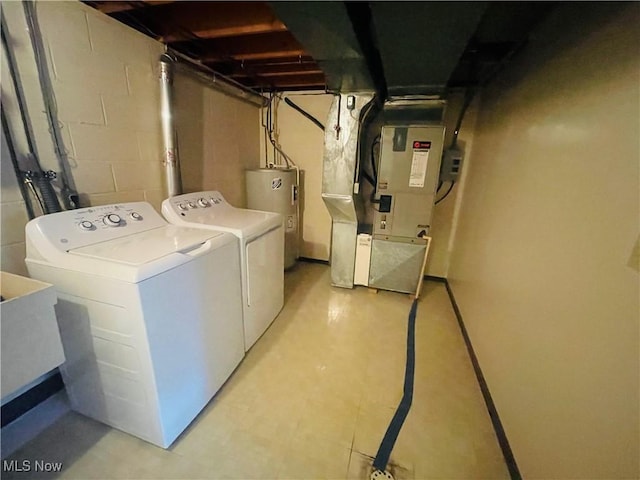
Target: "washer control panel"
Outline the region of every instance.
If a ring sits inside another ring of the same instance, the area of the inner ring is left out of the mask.
[[[101,206],[65,211],[36,218],[30,222],[34,224],[27,228],[36,228],[39,232],[39,236],[44,237],[61,249],[68,250],[168,225],[167,223],[151,205],[145,202],[134,202],[130,203]]]
[[[136,211],[129,211],[125,206],[119,205],[115,205],[106,210],[101,207],[97,207],[88,209],[81,215],[77,215],[75,218],[78,228],[82,231],[88,232],[97,230],[100,228],[108,227],[115,228],[128,226],[128,221],[135,222],[140,222],[144,220],[144,216]]]

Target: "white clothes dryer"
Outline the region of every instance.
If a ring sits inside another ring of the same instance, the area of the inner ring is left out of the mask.
[[[232,234],[169,225],[147,202],[137,202],[60,212],[36,218],[26,225],[27,254],[26,263],[31,277],[54,284],[59,300],[56,309],[66,359],[61,371],[72,409],[164,448],[169,446],[217,392],[244,356],[241,289],[237,240]]]
[[[165,200],[162,205],[162,213],[169,222],[177,225],[219,230],[229,232],[238,237],[240,241],[240,248],[245,348],[247,352],[267,329],[283,307],[284,293],[284,231],[282,214],[236,208],[229,204],[218,190],[195,193],[179,195]]]

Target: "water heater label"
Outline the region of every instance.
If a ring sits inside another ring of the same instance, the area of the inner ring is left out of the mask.
[[[282,178],[278,177],[274,178],[273,178],[271,182],[271,186],[272,190],[277,190],[281,188],[282,186]]]
[[[414,150],[412,158],[411,169],[409,180],[409,187],[416,187],[420,188],[424,187],[429,155],[429,149],[424,150]]]

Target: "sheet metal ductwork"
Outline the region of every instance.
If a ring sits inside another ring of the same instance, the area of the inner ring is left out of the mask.
[[[337,92],[376,91],[381,100],[399,96],[416,95],[441,97],[453,72],[482,19],[487,8],[488,2],[271,2],[270,5],[294,36],[314,58],[326,76],[328,90]]]
[[[335,92],[373,91],[375,87],[366,56],[361,47],[357,32],[354,28],[349,13],[347,3],[341,2],[303,2],[270,2],[271,7],[296,38],[314,58],[326,76],[327,90]]]
[[[486,2],[370,2],[376,37],[375,41],[379,50],[389,97],[412,95],[424,95],[440,97],[445,93],[445,88],[465,49],[476,29],[486,8]]]
[[[349,288],[354,286],[354,271],[359,224],[356,206],[364,205],[362,196],[354,195],[354,183],[358,181],[360,155],[358,147],[365,144],[369,146],[384,124],[394,131],[399,126],[434,125],[443,138],[442,116],[445,106],[443,99],[452,74],[469,46],[487,8],[487,2],[273,2],[272,7],[301,44],[311,53],[326,74],[328,90],[340,93],[334,99],[326,125],[322,197],[332,218],[331,273],[332,285]],[[393,214],[397,217],[396,230],[407,212],[386,210],[374,219],[371,282],[379,288],[401,291],[411,291],[415,274],[407,275],[416,253],[420,256],[424,247],[413,235],[413,221],[410,233],[395,234],[376,230],[376,225],[385,224]],[[406,149],[409,160],[432,154],[428,176],[429,180],[420,191],[432,206],[439,165],[442,152],[442,138],[420,138],[429,147],[423,151],[414,147]],[[374,125],[368,125],[363,119],[374,96],[384,108]],[[394,200],[397,209],[412,208],[403,202],[403,191],[383,195]],[[431,211],[425,207],[424,220],[416,223],[427,232]],[[369,213],[360,216],[362,231],[366,233]],[[387,189],[387,177],[377,190]],[[390,174],[404,178],[405,170]]]
[[[367,107],[374,97],[373,93],[335,95],[325,127],[325,146],[323,164],[322,198],[332,218],[331,275],[333,285],[352,289],[353,283],[358,223],[354,194],[354,187],[358,156],[358,149],[361,121],[370,107]]]

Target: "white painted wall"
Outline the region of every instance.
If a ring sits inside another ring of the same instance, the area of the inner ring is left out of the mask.
[[[298,112],[283,101],[274,102],[274,113],[277,127],[274,137],[282,149],[304,173],[303,178],[303,197],[301,201],[301,223],[300,256],[325,261],[329,259],[331,235],[331,218],[321,198],[322,188],[322,162],[324,147],[324,132]],[[290,98],[293,102],[312,115],[322,123],[326,122],[333,95],[310,92],[287,92],[282,96]],[[261,166],[274,162],[274,150],[267,138],[265,144],[265,131],[261,128]]]
[[[159,109],[158,58],[165,48],[162,44],[79,2],[41,2],[36,3],[39,22],[42,31],[66,149],[69,155],[72,173],[83,206],[146,200],[159,209],[165,193]],[[219,189],[232,204],[240,206],[245,204],[244,169],[259,167],[259,109],[180,76],[176,81],[175,103],[182,108],[178,113],[179,144],[186,190]],[[38,152],[43,168],[59,171],[45,115],[43,102],[21,2],[3,2],[2,7],[14,47],[35,133]],[[2,234],[2,270],[24,274],[24,228],[27,218],[8,157],[2,149],[2,194],[0,207]],[[15,132],[17,147],[22,158],[28,152],[6,65],[6,59],[2,56],[2,97]]]
[[[157,58],[164,49],[161,44],[78,2],[36,2],[37,14],[44,41],[65,147],[69,156],[71,171],[83,206],[129,201],[146,200],[158,207],[162,197],[163,182],[160,161],[160,132],[158,118],[158,103]],[[15,53],[34,131],[39,158],[43,168],[59,171],[44,111],[42,96],[21,2],[3,2],[2,7]],[[24,274],[24,257],[23,230],[27,219],[14,188],[5,195],[4,183],[11,183],[13,174],[8,156],[2,154],[3,187],[2,208],[2,232],[12,232],[11,237],[3,236],[2,249],[2,269]],[[17,148],[22,159],[28,151],[22,129],[5,59],[3,54],[2,79],[2,96],[12,123]]]
[[[450,255],[455,232],[456,218],[460,208],[460,193],[464,188],[468,171],[468,165],[472,156],[475,125],[480,94],[478,92],[464,114],[457,142],[457,147],[463,150],[465,159],[460,173],[450,193],[445,198],[444,196],[449,186],[448,182],[444,183],[440,191],[436,196],[436,201],[443,199],[434,208],[432,218],[432,227],[430,233],[432,239],[426,273],[438,277],[447,277],[449,269]],[[445,138],[444,147],[445,151],[451,144],[456,125],[459,119],[464,102],[465,90],[450,91],[446,98],[447,104],[443,121],[445,128]]]
[[[260,109],[254,105],[234,98],[204,86],[200,82],[182,74],[177,74],[174,81],[175,123],[177,129],[178,143],[184,192],[188,193],[206,190],[219,190],[228,202],[237,207],[246,207],[245,172],[248,169],[260,168]]]
[[[479,360],[524,478],[640,478],[639,407],[640,317],[638,259],[632,254],[639,234],[640,116],[640,4],[563,3],[536,33],[528,47],[483,94],[455,244],[449,278]]]
[[[1,255],[0,260],[1,270],[21,275],[27,276],[26,266],[24,262],[25,252],[25,241],[24,226],[28,220],[27,213],[10,160],[4,133],[2,132],[2,137],[0,156],[0,248]]]

